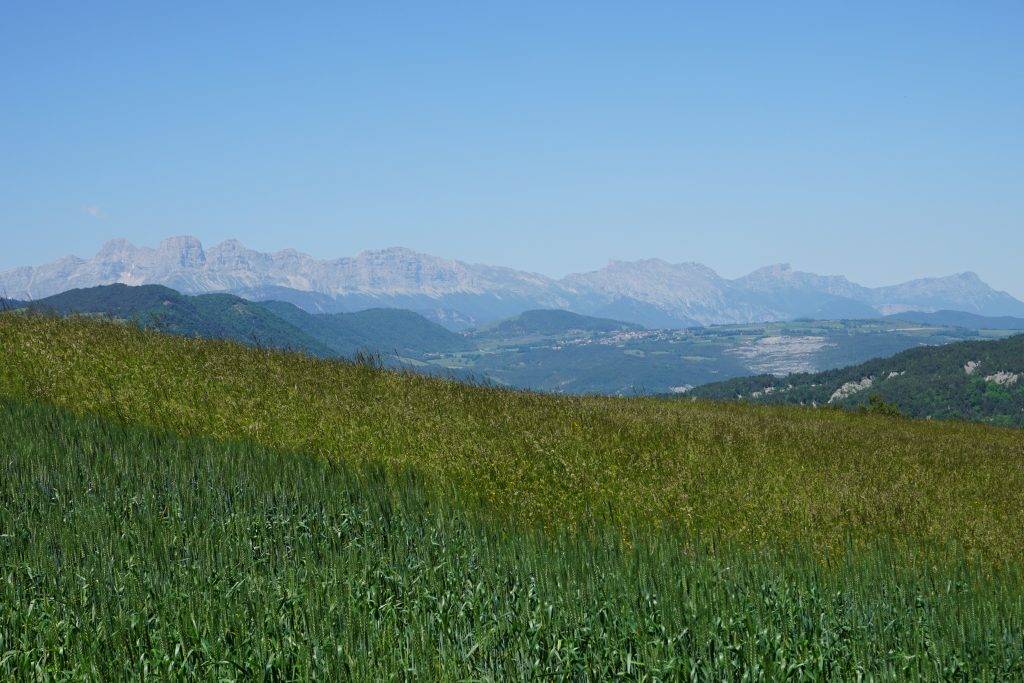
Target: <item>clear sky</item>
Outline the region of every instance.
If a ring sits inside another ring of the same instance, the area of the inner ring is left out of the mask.
[[[554,275],[600,267],[610,258],[701,261],[730,277],[780,260],[817,273],[843,273],[870,286],[971,269],[995,286],[1024,298],[1024,1],[1005,2],[607,3],[166,3],[7,2],[0,30],[0,268],[39,263],[69,253],[91,256],[105,239],[119,235],[147,245],[173,234],[194,234],[209,244],[234,236],[261,251],[292,247],[326,258],[394,244],[474,262],[508,265]]]

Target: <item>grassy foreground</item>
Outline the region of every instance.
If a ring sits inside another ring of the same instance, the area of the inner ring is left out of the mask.
[[[882,549],[841,555],[827,570],[814,556],[680,542],[676,534],[651,528],[637,529],[630,542],[600,523],[583,532],[540,533],[495,525],[485,510],[424,484],[417,472],[360,468],[240,441],[186,438],[97,416],[79,416],[45,405],[0,399],[0,680],[62,678],[343,679],[513,680],[547,678],[606,680],[613,677],[709,680],[933,679],[1004,680],[1024,677],[1024,582],[1018,569],[983,570],[963,562],[934,567]]]
[[[1018,431],[823,411],[648,399],[569,398],[503,391],[219,342],[179,338],[102,321],[5,313],[0,324],[0,679],[168,677],[215,679],[608,679],[916,679],[999,680],[1024,678],[1024,443]]]
[[[254,350],[233,343],[184,339],[95,320],[0,314],[0,395],[48,402],[81,413],[93,413],[175,432],[223,440],[244,439],[266,447],[312,454],[334,462],[375,464],[387,471],[415,468],[430,486],[450,488],[494,518],[528,528],[578,529],[609,519],[622,526],[662,527],[684,538],[703,537],[754,548],[802,546],[827,559],[882,541],[915,553],[954,551],[995,566],[1024,561],[1024,442],[1020,431],[957,423],[935,423],[787,407],[761,407],[666,400],[552,396],[496,390],[285,353]]]

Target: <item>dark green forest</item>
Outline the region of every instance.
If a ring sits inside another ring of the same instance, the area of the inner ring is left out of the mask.
[[[701,386],[690,392],[689,396],[757,403],[832,406],[856,410],[865,410],[883,403],[895,407],[902,414],[915,418],[960,419],[1010,426],[1024,427],[1024,335],[1016,335],[999,341],[968,341],[939,346],[922,347],[850,367],[817,373],[794,374],[783,377],[764,375],[730,380]],[[843,385],[858,383],[864,387],[847,395],[837,396]]]

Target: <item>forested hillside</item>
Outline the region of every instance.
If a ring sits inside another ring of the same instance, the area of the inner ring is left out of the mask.
[[[360,350],[371,349],[381,353],[418,358],[430,353],[453,352],[467,349],[471,346],[465,338],[412,311],[398,309],[376,308],[350,313],[311,314],[290,303],[277,301],[266,301],[258,304],[331,348],[336,355],[349,356]]]
[[[297,350],[321,357],[336,356],[350,357],[359,352],[377,353],[394,362],[401,356],[417,358],[431,352],[460,350],[467,345],[463,338],[413,312],[395,309],[377,309],[345,314],[311,314],[289,303],[275,301],[255,302],[228,294],[184,295],[166,287],[155,285],[133,286],[116,284],[68,291],[33,302],[7,301],[4,307],[59,314],[97,314],[132,322],[151,329],[192,337],[227,339],[258,346]]]
[[[880,408],[880,403],[887,404],[905,415],[919,418],[962,419],[1019,427],[1024,426],[1024,334],[995,341],[971,341],[912,349],[888,358],[874,360],[850,367],[818,373],[800,373],[782,377],[767,375],[736,379],[697,387],[688,394],[695,397],[736,400],[754,403],[834,406],[850,409]]]
[[[226,339],[267,347],[298,350],[317,356],[333,355],[332,349],[259,304],[227,294],[184,295],[172,289],[157,285],[131,286],[116,284],[71,290],[32,302],[8,302],[6,307],[60,315],[79,314],[100,315],[134,323],[144,327],[189,337]]]
[[[477,339],[494,339],[503,340],[533,337],[544,337],[565,335],[575,332],[608,332],[644,329],[641,325],[604,318],[580,315],[569,311],[559,310],[531,310],[510,318],[487,325],[474,332],[472,336]]]

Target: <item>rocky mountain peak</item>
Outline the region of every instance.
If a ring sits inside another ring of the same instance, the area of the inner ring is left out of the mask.
[[[239,240],[232,238],[221,242],[210,249],[211,252],[215,250],[224,253],[244,253],[250,250]]]
[[[788,276],[794,272],[790,263],[776,263],[760,268],[754,271],[747,276],[748,278],[759,277],[782,278]]]
[[[195,236],[184,235],[167,238],[160,243],[157,249],[158,259],[163,266],[171,266],[175,265],[186,268],[195,268],[205,264],[206,256],[201,243]]]
[[[122,238],[115,238],[107,241],[103,244],[97,254],[97,257],[108,257],[122,254],[133,251],[137,248],[126,239]]]

